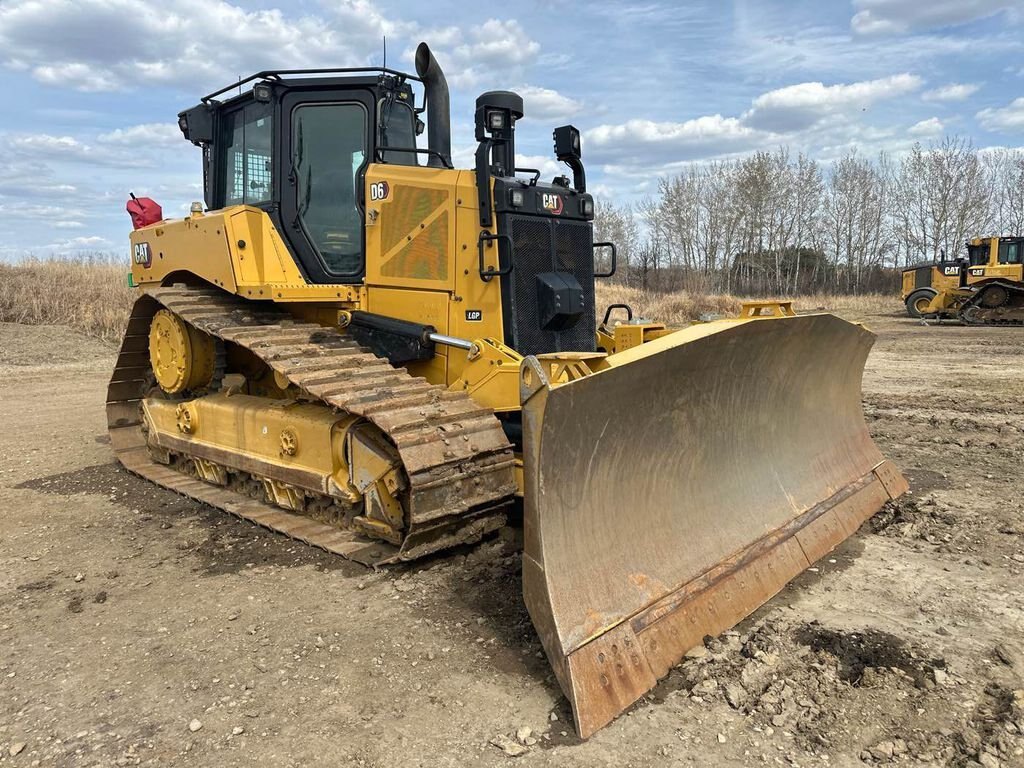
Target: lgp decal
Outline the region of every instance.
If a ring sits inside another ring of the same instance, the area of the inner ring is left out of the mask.
[[[150,246],[148,242],[135,243],[133,250],[133,257],[134,263],[148,269],[152,263],[152,259]]]
[[[465,318],[467,322],[482,322],[482,310],[477,309],[475,310],[465,310]]]
[[[561,196],[556,194],[547,193],[542,195],[542,206],[545,210],[550,212],[555,215],[560,215],[563,210],[563,200]]]
[[[371,201],[382,201],[387,199],[389,194],[390,188],[387,181],[375,182],[370,184],[370,197]]]

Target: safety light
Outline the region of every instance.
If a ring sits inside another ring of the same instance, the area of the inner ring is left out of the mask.
[[[523,189],[512,189],[510,192],[510,202],[512,206],[518,208],[524,206],[525,196]]]
[[[505,129],[505,112],[498,110],[494,110],[487,113],[487,123],[489,130],[494,131]]]
[[[270,84],[265,82],[261,82],[256,84],[253,88],[253,96],[256,102],[266,103],[271,101],[272,91]]]

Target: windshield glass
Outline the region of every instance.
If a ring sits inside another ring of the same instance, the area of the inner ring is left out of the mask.
[[[261,205],[269,202],[271,195],[271,148],[272,144],[271,113],[269,105],[253,103],[225,115],[223,121],[223,137],[221,155],[220,194],[223,207],[242,204]]]
[[[415,127],[415,113],[407,103],[400,101],[392,94],[379,101],[380,127],[380,147],[397,147],[411,149],[416,148]],[[417,165],[418,161],[416,153],[381,151],[383,162],[406,165]]]
[[[293,112],[291,164],[297,184],[297,207],[302,226],[328,272],[340,275],[358,274],[362,268],[362,218],[358,195],[365,156],[366,130],[366,115],[363,106],[357,103],[315,103],[298,106]]]
[[[1010,242],[1004,242],[999,243],[998,259],[999,263],[1008,264],[1017,264],[1022,263],[1021,243],[1016,241]]]

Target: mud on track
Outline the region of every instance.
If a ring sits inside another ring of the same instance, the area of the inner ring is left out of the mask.
[[[517,544],[511,535],[410,567],[371,572],[157,489],[115,468],[105,437],[102,398],[114,351],[63,329],[0,325],[0,580],[0,764],[9,765],[410,765],[824,765],[870,764],[1023,766],[1024,762],[1024,421],[1024,332],[1016,329],[928,328],[896,315],[861,318],[881,335],[868,364],[864,397],[869,426],[883,453],[905,470],[915,493],[881,514],[734,631],[706,641],[628,714],[580,745],[519,597]]]

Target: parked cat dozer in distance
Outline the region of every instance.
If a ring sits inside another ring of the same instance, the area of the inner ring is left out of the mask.
[[[930,319],[955,319],[967,325],[1024,325],[1024,237],[1003,237],[976,238],[967,242],[967,258],[922,264],[903,270],[903,297],[909,316]]]

